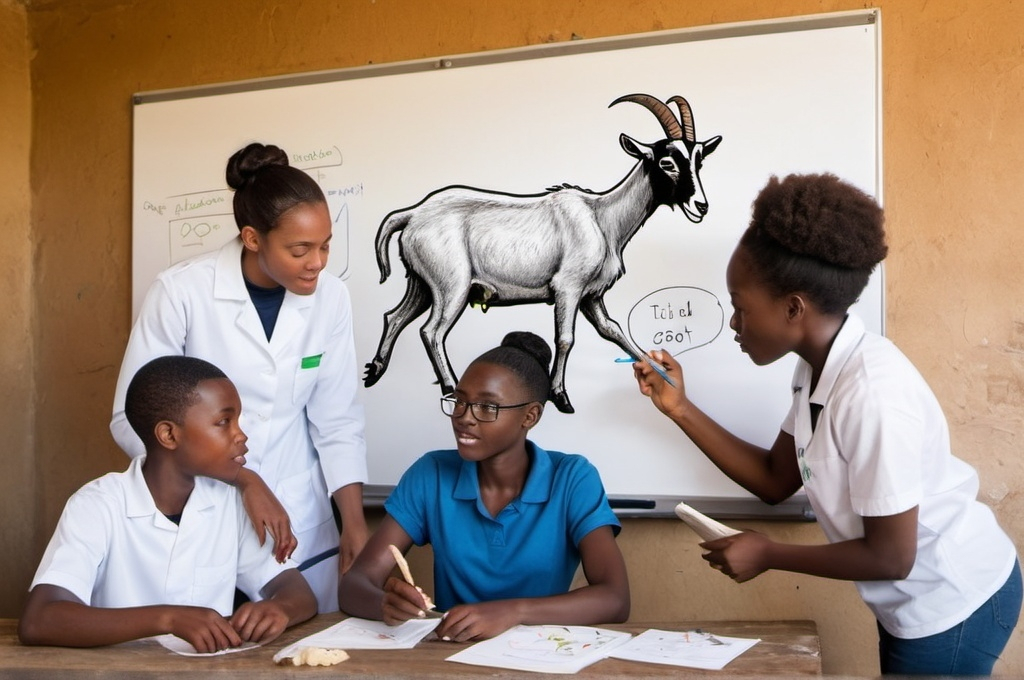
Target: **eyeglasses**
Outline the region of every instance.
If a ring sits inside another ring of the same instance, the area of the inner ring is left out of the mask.
[[[447,396],[440,399],[441,409],[446,416],[461,417],[465,414],[468,406],[477,422],[492,422],[497,420],[500,411],[525,407],[531,404],[536,400],[513,405],[500,405],[484,403],[472,403],[463,401],[451,396]]]

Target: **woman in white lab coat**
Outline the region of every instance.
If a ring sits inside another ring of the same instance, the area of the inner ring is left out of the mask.
[[[145,453],[141,442],[128,425],[124,415],[125,390],[136,370],[156,356],[175,354],[200,357],[220,367],[235,384],[242,398],[242,425],[248,437],[247,469],[237,482],[258,533],[271,533],[279,560],[291,553],[317,595],[320,612],[337,610],[337,582],[366,542],[367,530],[362,507],[362,485],[367,478],[363,409],[357,398],[357,371],[352,332],[352,312],[347,289],[339,278],[320,275],[327,263],[332,227],[325,197],[317,184],[302,171],[289,166],[286,153],[273,145],[251,144],[230,157],[225,175],[234,192],[234,215],[241,234],[218,251],[180,262],[161,273],[149,289],[129,339],[116,388],[111,429],[117,443],[133,457]],[[339,536],[330,503],[332,496],[340,512],[343,530]]]

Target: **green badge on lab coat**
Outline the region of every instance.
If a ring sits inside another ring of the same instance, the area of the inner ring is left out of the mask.
[[[321,354],[316,355],[302,358],[301,363],[301,368],[304,369],[315,368],[319,366],[323,355]]]

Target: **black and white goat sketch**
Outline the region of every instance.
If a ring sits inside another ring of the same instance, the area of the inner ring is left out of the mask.
[[[638,360],[644,355],[609,315],[602,297],[624,273],[622,254],[627,243],[660,205],[678,206],[690,221],[699,224],[709,209],[700,178],[701,162],[719,146],[720,135],[701,142],[696,140],[691,109],[684,97],[674,96],[665,103],[649,94],[631,94],[616,99],[610,106],[633,101],[651,110],[663,127],[666,138],[648,145],[621,133],[619,140],[622,150],[639,161],[621,181],[606,192],[593,192],[565,184],[534,195],[515,195],[463,186],[450,186],[431,193],[414,206],[389,213],[376,234],[376,254],[382,284],[390,274],[389,244],[393,235],[400,232],[399,251],[407,272],[407,287],[400,303],[384,314],[384,330],[374,360],[366,365],[365,386],[372,386],[384,375],[397,337],[411,321],[431,309],[420,334],[443,394],[452,393],[457,382],[445,348],[445,339],[468,305],[501,306],[543,302],[554,305],[555,334],[551,400],[561,412],[574,412],[565,388],[566,361],[573,345],[577,312],[581,310],[600,335]],[[667,104],[677,105],[679,120]]]

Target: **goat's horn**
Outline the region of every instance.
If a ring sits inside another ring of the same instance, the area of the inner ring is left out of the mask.
[[[651,95],[643,94],[632,94],[623,96],[613,101],[610,107],[622,102],[630,102],[637,103],[647,108],[656,116],[668,138],[674,140],[681,140],[683,136],[683,131],[675,116],[666,104]],[[692,137],[692,122],[691,120],[690,133]]]
[[[675,103],[679,110],[680,114],[680,118],[686,139],[690,142],[695,142],[695,131],[692,112],[687,100],[681,96],[675,95],[668,100],[669,103]]]

